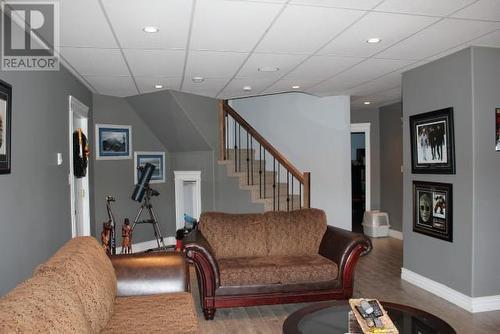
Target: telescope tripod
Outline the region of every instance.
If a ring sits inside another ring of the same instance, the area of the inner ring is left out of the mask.
[[[152,224],[153,226],[154,234],[159,248],[167,249],[164,243],[164,239],[160,230],[157,218],[152,205],[150,202],[152,196],[156,196],[160,193],[148,187],[145,194],[144,199],[131,227],[131,232],[133,232],[136,225],[141,224]],[[150,219],[144,220],[139,220],[142,213],[146,209],[149,214]]]

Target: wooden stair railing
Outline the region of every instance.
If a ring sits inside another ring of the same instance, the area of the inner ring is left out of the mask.
[[[240,115],[224,100],[220,100],[219,124],[220,140],[220,160],[234,160],[234,173],[246,172],[247,185],[258,185],[260,198],[272,198],[274,211],[285,209],[289,211],[297,208],[297,203],[299,208],[310,208],[310,173],[300,171],[293,165]],[[266,162],[272,159],[272,180],[266,180]],[[286,194],[279,194],[285,190],[280,184],[286,185]],[[297,195],[300,203],[293,202]],[[258,160],[256,160],[257,152],[258,147]],[[282,183],[281,177],[286,178]],[[283,197],[286,203],[282,203]],[[244,164],[242,169],[242,158]],[[270,187],[273,189],[265,189]]]

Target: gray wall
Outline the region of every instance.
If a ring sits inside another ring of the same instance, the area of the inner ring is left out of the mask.
[[[495,120],[494,115],[495,108],[500,108],[500,49],[482,48],[472,48],[473,70],[473,92],[474,96],[473,105],[474,124],[473,133],[474,153],[472,158],[474,169],[474,201],[473,206],[474,214],[473,243],[473,277],[472,296],[500,295],[500,286],[498,279],[500,275],[499,247],[500,227],[500,209],[499,205],[500,193],[500,152],[495,152],[494,147]]]
[[[380,209],[388,213],[392,230],[402,231],[402,216],[403,194],[403,175],[401,171],[403,150],[403,145],[402,134],[403,130],[401,121],[402,113],[401,103],[400,102],[379,108],[380,128],[380,181],[381,185],[380,192]]]
[[[403,159],[404,165],[403,188],[403,197],[404,267],[410,270],[470,296],[472,292],[472,269],[473,197],[471,191],[473,187],[473,151],[472,100],[471,55],[470,48],[459,52],[404,73],[402,81],[403,89]],[[409,126],[409,116],[443,108],[454,107],[456,175],[441,175],[411,174],[411,166]],[[453,243],[412,232],[413,210],[412,180],[443,182],[453,183]],[[491,141],[493,146],[493,132],[490,133]]]
[[[88,106],[92,107],[92,96],[89,90],[71,75],[64,67],[60,71],[48,72],[0,72],[0,78],[13,86],[12,133],[12,173],[0,176],[0,210],[1,214],[0,253],[0,295],[4,294],[22,280],[30,276],[35,267],[50,256],[71,237],[70,196],[68,181],[69,168],[68,109],[68,96],[72,95]],[[62,152],[64,159],[63,166],[56,166],[56,152]]]
[[[379,111],[376,109],[357,109],[351,110],[351,123],[370,123],[370,142],[371,150],[370,152],[371,158],[371,210],[380,209],[380,194],[381,190],[380,177],[380,130]]]
[[[172,163],[173,157],[155,135],[151,132],[149,128],[123,98],[99,95],[94,95],[93,102],[94,118],[93,116],[94,125],[100,123],[107,124],[132,125],[132,151],[157,151],[166,152],[166,183],[152,184],[152,187],[160,192],[160,196],[153,199],[152,203],[158,216],[159,223],[164,237],[175,236],[175,214]],[[111,195],[116,198],[116,202],[112,204],[113,212],[117,221],[117,246],[121,245],[121,228],[123,220],[126,216],[132,221],[137,213],[140,204],[130,199],[134,186],[134,160],[132,156],[132,159],[122,160],[94,160],[94,199],[95,203],[94,220],[98,235],[102,230],[102,222],[108,220],[105,205],[105,195]],[[133,243],[154,240],[152,225],[138,225],[134,231]],[[148,217],[144,212],[143,219]],[[97,149],[93,149],[94,155]]]

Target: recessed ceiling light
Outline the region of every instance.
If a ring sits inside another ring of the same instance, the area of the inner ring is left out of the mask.
[[[252,87],[248,85],[246,86],[244,86],[243,89],[245,91],[251,91],[252,89]]]
[[[156,84],[155,83],[154,88],[158,89],[162,89],[164,87],[163,84]]]
[[[274,72],[279,71],[279,68],[275,66],[266,66],[258,68],[258,71],[263,72]]]
[[[298,89],[301,87],[298,85],[294,85],[290,88],[294,89]]]
[[[159,30],[159,28],[154,26],[145,26],[143,29],[144,32],[149,33],[157,33]]]
[[[363,103],[366,105],[370,105],[372,103],[369,101],[364,101]]]
[[[371,44],[375,44],[381,42],[381,39],[379,38],[369,38],[366,42]]]
[[[192,81],[196,83],[200,83],[204,81],[205,79],[205,78],[200,76],[196,76],[192,78]]]

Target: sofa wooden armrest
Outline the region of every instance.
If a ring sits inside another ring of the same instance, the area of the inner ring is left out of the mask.
[[[117,297],[147,295],[189,291],[189,273],[185,259],[181,253],[165,253],[119,255],[115,255],[111,257],[111,261],[115,270],[117,281]]]

